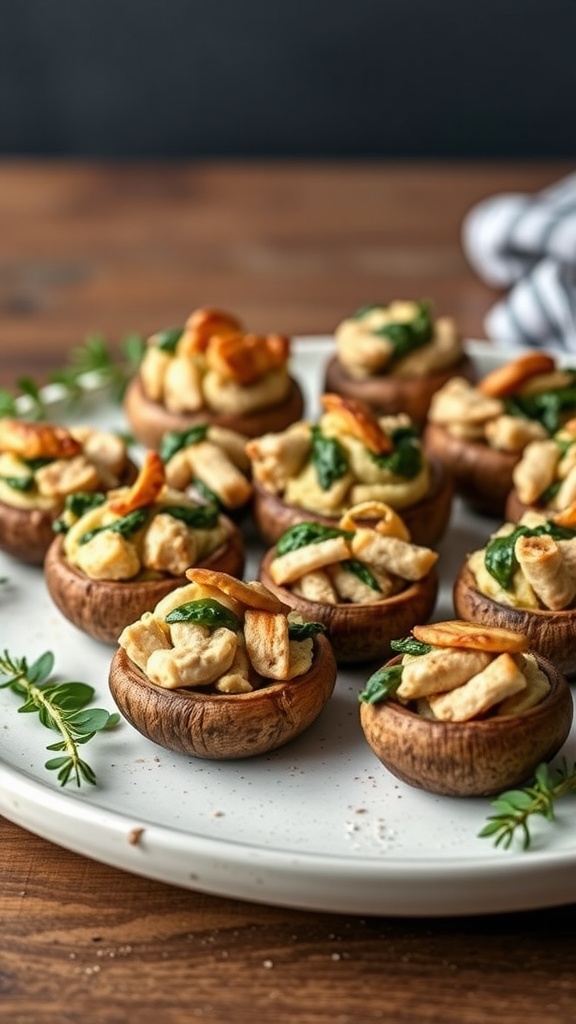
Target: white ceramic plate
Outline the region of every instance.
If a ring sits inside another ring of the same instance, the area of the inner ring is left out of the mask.
[[[85,753],[99,780],[96,787],[62,789],[43,767],[50,735],[32,715],[18,715],[19,700],[12,692],[0,689],[0,812],[23,827],[74,851],[141,875],[215,894],[292,907],[365,914],[422,916],[485,913],[556,905],[576,901],[576,800],[559,802],[555,824],[536,824],[531,851],[497,849],[477,835],[491,809],[488,799],[464,800],[432,796],[401,784],[382,767],[365,743],[358,721],[358,693],[367,672],[341,672],[332,701],[308,732],[274,754],[240,762],[213,763],[175,755],[145,740],[126,723],[93,739]],[[59,677],[89,681],[96,689],[95,705],[115,709],[106,684],[112,649],[87,638],[66,621],[49,601],[40,570],[23,567],[0,554],[0,576],[9,580],[0,587],[1,647],[32,660],[48,648],[55,653]],[[470,516],[457,502],[449,532],[441,548],[442,586],[435,618],[452,618],[451,580],[465,553],[482,543],[494,524]],[[304,385],[312,414],[316,409],[323,364],[331,348],[328,339],[300,339],[295,346],[295,372]],[[86,401],[82,414],[89,421],[124,427],[122,415],[96,390]],[[484,344],[472,343],[468,347],[484,371],[502,359]],[[576,761],[576,734],[573,730],[562,754]],[[255,573],[259,552],[253,549],[247,577]],[[54,415],[63,415],[62,406],[54,405]]]

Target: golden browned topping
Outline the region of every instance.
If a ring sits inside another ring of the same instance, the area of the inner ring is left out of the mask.
[[[516,391],[529,380],[541,375],[545,375],[555,370],[556,366],[554,358],[546,353],[537,352],[524,355],[509,363],[497,368],[486,375],[478,384],[478,390],[486,396],[502,398]]]
[[[484,627],[480,625],[459,620],[450,620],[434,623],[414,626],[412,634],[419,640],[437,647],[452,647],[479,650],[487,652],[499,652],[518,653],[528,649],[528,640],[525,636],[514,631],[499,627]]]
[[[0,501],[15,508],[30,509],[58,510],[67,496],[80,491],[89,492],[104,491],[119,485],[128,466],[128,455],[125,442],[116,434],[87,427],[66,428],[45,423],[30,423],[9,419],[0,419]]]
[[[140,367],[140,380],[147,398],[164,404],[169,411],[176,413],[196,412],[203,408],[219,413],[245,413],[270,407],[287,396],[290,384],[288,375],[289,339],[276,334],[260,335],[246,332],[238,319],[229,313],[210,309],[199,309],[192,313],[184,327],[161,331],[151,337]]]

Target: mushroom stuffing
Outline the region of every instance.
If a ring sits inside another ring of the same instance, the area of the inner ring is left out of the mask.
[[[84,499],[87,510],[78,515],[81,498],[72,498],[57,525],[64,535],[63,552],[69,563],[94,580],[128,580],[162,574],[182,577],[188,567],[204,559],[225,542],[229,534],[229,529],[215,506],[200,505],[165,484],[164,468],[156,453],[149,453],[136,483],[131,489],[118,490],[107,496],[99,495],[94,501]]]
[[[182,430],[201,420],[208,420],[253,436],[267,429],[281,429],[301,415],[303,404],[300,388],[289,373],[290,340],[276,333],[258,334],[248,332],[233,314],[213,309],[201,308],[194,311],[182,326],[159,331],[149,338],[138,372],[127,388],[124,403],[125,412],[137,438],[149,448],[157,448],[163,434],[170,430]]]
[[[136,474],[136,468],[130,460],[124,440],[115,433],[82,426],[68,428],[50,423],[32,423],[6,418],[0,418],[0,547],[23,561],[41,563],[53,536],[52,527],[67,498],[77,492],[93,494],[108,490],[130,481]]]
[[[150,612],[124,630],[119,639],[128,656],[154,684],[168,689],[212,686],[220,693],[246,693],[264,685],[265,680],[289,680],[305,674],[311,667],[313,655],[313,637],[323,629],[319,624],[293,621],[288,617],[286,607],[258,582],[247,583],[211,570],[191,569],[185,574],[191,582],[168,595]]]
[[[320,514],[339,516],[348,508],[361,502],[372,500],[383,501],[400,510],[419,501],[429,491],[430,471],[416,433],[406,416],[377,419],[359,404],[332,394],[325,394],[322,398],[324,413],[317,425],[301,422],[293,425],[284,432],[255,439],[247,443],[247,452],[251,460],[254,478],[274,493],[282,495],[286,502]]]
[[[405,524],[392,508],[381,503],[369,502],[354,507],[341,518],[336,529],[313,522],[303,522],[292,527],[280,538],[267,568],[272,581],[278,586],[289,587],[292,592],[307,599],[328,604],[347,602],[361,604],[383,601],[402,590],[408,583],[421,579],[430,573],[438,558],[438,552],[413,544]]]
[[[166,484],[164,466],[157,452],[148,452],[135,482],[130,488],[120,488],[106,494],[88,495],[84,493],[70,496],[63,513],[55,525],[57,533],[47,552],[44,565],[46,584],[54,602],[69,620],[94,638],[115,643],[123,627],[178,586],[190,565],[202,565],[241,575],[244,564],[244,544],[240,530],[214,505],[201,504]]]
[[[463,358],[463,349],[459,333],[452,318],[441,317],[434,320],[429,303],[395,300],[388,305],[372,304],[360,308],[351,316],[340,323],[335,332],[337,354],[341,364],[351,376],[361,379],[372,375],[385,373],[400,377],[419,377],[438,372],[454,365]]]
[[[569,510],[548,518],[534,511],[526,512],[518,524],[505,523],[492,535],[485,548],[474,552],[467,558],[467,564],[480,591],[500,603],[514,607],[535,610],[541,609],[555,611],[570,608],[576,599],[576,522],[575,505]]]
[[[189,581],[125,628],[110,667],[110,690],[121,712],[143,735],[165,747],[197,756],[216,759],[241,758],[268,752],[296,737],[317,718],[332,694],[336,679],[336,665],[333,652],[320,623],[302,621],[258,581],[244,582],[223,572],[194,568],[185,573]]]

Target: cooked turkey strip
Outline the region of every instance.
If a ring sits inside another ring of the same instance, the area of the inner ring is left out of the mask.
[[[497,715],[517,715],[522,714],[542,701],[551,688],[549,679],[543,671],[539,668],[535,658],[531,655],[525,655],[520,658],[519,665],[527,683],[526,688],[502,701],[498,706]]]
[[[525,689],[527,684],[525,677],[512,656],[507,652],[493,659],[485,669],[472,677],[467,682],[448,693],[429,696],[428,700],[435,717],[443,721],[467,721],[482,714],[491,707],[516,693]]]
[[[330,577],[324,569],[319,569],[309,573],[306,573],[294,582],[291,589],[293,593],[307,600],[321,603],[334,605],[339,602],[340,597],[333,585]]]
[[[397,691],[398,697],[402,700],[409,700],[451,690],[462,685],[469,679],[487,667],[493,656],[486,651],[444,648],[434,649],[428,653],[411,659],[404,664],[401,683]]]
[[[288,677],[290,658],[288,626],[287,617],[282,613],[278,614],[248,608],[245,613],[244,630],[247,654],[253,667],[258,674],[265,678],[284,679]]]
[[[251,494],[251,485],[241,471],[235,466],[226,453],[221,450],[218,446],[208,441],[204,441],[191,446],[187,453],[189,462],[194,475],[206,483],[216,494],[226,507],[237,508],[246,502]]]
[[[530,442],[524,450],[522,458],[513,471],[513,481],[521,501],[527,504],[532,504],[553,482],[560,456],[560,449],[554,441],[549,439]]]
[[[395,537],[382,536],[374,530],[367,528],[361,528],[356,531],[351,543],[352,551],[355,557],[372,566],[384,569],[407,580],[418,580],[428,574],[438,559],[438,553],[430,549],[412,544]]]
[[[351,550],[348,542],[345,537],[338,536],[317,543],[309,544],[273,559],[270,565],[270,573],[275,584],[279,586],[292,582],[305,574],[330,564],[350,558]]]
[[[522,572],[545,607],[552,610],[558,610],[566,608],[572,603],[576,594],[576,579],[571,576],[564,563],[560,547],[552,537],[544,535],[540,536],[520,536],[515,545],[515,554]]]

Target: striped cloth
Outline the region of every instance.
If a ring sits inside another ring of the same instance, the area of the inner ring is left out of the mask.
[[[576,172],[537,194],[502,194],[482,201],[469,212],[462,226],[462,243],[469,262],[483,280],[490,285],[508,290],[505,296],[490,309],[485,320],[486,333],[490,339],[506,347],[527,346],[550,349],[559,352],[576,352]]]

